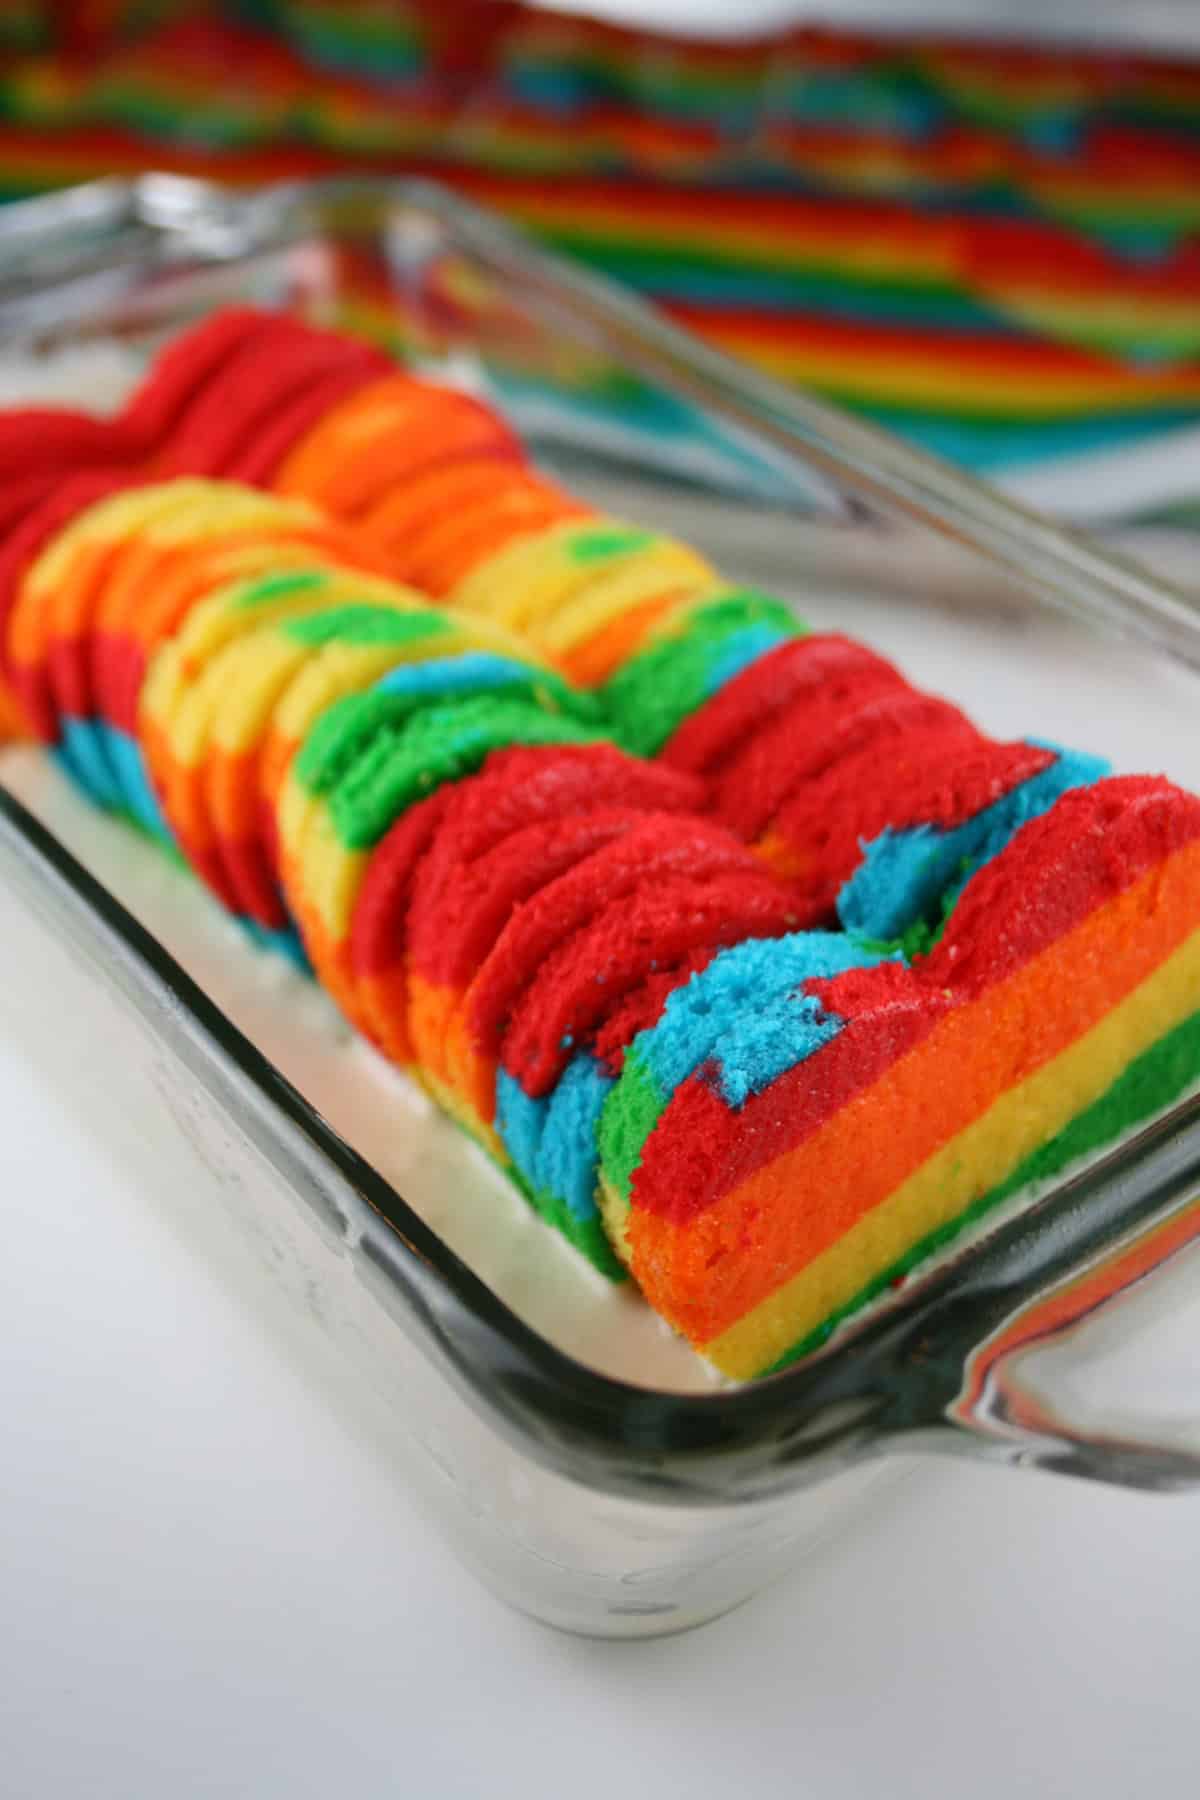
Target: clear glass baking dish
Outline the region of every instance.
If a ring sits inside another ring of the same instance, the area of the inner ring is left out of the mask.
[[[3,952],[4,979],[35,1008],[64,956],[76,959],[59,1040],[104,1043],[88,1117],[138,1121],[141,1180],[259,1270],[264,1321],[285,1301],[338,1364],[381,1397],[387,1452],[467,1559],[501,1596],[545,1621],[580,1632],[635,1636],[678,1630],[729,1609],[850,1518],[920,1451],[956,1452],[1159,1492],[1200,1486],[1200,1423],[1161,1411],[1161,1375],[1129,1385],[1138,1343],[1170,1324],[1172,1372],[1200,1342],[1200,1323],[1188,1319],[1200,1225],[1200,1096],[1192,1096],[1069,1179],[1008,1209],[801,1365],[746,1388],[723,1385],[629,1293],[610,1290],[524,1210],[482,1158],[338,1021],[322,996],[280,960],[253,949],[166,857],[79,801],[40,752],[0,751],[0,874],[22,905]],[[1037,730],[1200,785],[1200,621],[1187,595],[828,407],[778,387],[688,337],[624,294],[539,252],[502,224],[424,182],[351,180],[242,195],[153,175],[10,208],[0,221],[0,398],[52,394],[112,401],[163,336],[222,301],[247,298],[383,334],[444,377],[484,387],[581,491],[691,537],[735,575],[775,587],[817,621],[859,632],[998,731]]]

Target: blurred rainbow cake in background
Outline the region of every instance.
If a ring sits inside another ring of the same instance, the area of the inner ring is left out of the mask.
[[[1019,40],[992,16],[971,36],[889,23],[876,31],[805,25],[761,31],[744,15],[714,22],[724,38],[673,35],[502,0],[20,0],[0,8],[0,194],[17,197],[104,175],[163,169],[241,186],[357,173],[431,175],[650,298],[700,334],[782,378],[816,389],[971,467],[993,472],[1145,442],[1200,417],[1200,62],[1103,43],[1103,23],[1087,18],[1087,42]],[[356,324],[397,331],[384,265],[366,255],[339,273]],[[583,410],[623,404],[602,375],[581,365],[575,377]]]
[[[778,599],[731,583],[686,544],[596,511],[532,468],[510,427],[477,396],[418,380],[362,344],[282,316],[236,307],[172,342],[115,419],[29,407],[0,415],[0,658],[7,710],[94,800],[168,842],[250,934],[308,965],[348,1019],[486,1149],[544,1218],[607,1276],[631,1275],[650,1303],[725,1374],[751,1378],[806,1352],[999,1200],[1067,1166],[1169,1103],[1200,1075],[1200,802],[1160,776],[1112,776],[1103,759],[1035,738],[1001,743],[850,637],[808,630]]]

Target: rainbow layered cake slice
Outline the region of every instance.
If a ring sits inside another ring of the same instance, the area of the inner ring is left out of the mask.
[[[844,935],[812,933],[728,951],[668,998],[659,1018],[632,1041],[600,1126],[605,1216],[611,1236],[650,1301],[724,1372],[746,1378],[800,1354],[979,1212],[1036,1177],[1049,1175],[1171,1099],[1200,1072],[1200,801],[1159,778],[1115,778],[1070,793],[1026,826],[966,884],[932,953],[909,964],[862,949]]]

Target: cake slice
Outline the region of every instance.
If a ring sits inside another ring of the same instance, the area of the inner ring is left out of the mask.
[[[755,1376],[815,1346],[845,1317],[1032,1175],[1047,1176],[1168,1102],[1200,1073],[1200,802],[1161,778],[1125,777],[1070,791],[1028,824],[967,883],[933,952],[909,965],[862,950],[838,972],[825,961],[829,945],[853,940],[804,933],[770,950],[788,961],[779,983],[738,984],[736,949],[669,998],[660,1020],[634,1040],[604,1111],[600,1133],[605,1221],[650,1302],[726,1373]]]

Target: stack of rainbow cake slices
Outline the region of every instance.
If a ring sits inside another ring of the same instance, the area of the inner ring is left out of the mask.
[[[166,840],[253,935],[292,950],[383,1055],[407,1069],[500,1164],[540,1213],[606,1276],[632,1275],[648,1301],[725,1374],[751,1378],[803,1353],[991,1205],[1114,1138],[1200,1077],[1200,801],[1158,776],[1112,778],[1101,759],[1037,740],[998,742],[859,643],[806,629],[778,600],[728,583],[691,547],[592,510],[531,467],[510,428],[475,396],[415,379],[361,344],[280,316],[234,308],[170,344],[116,419],[31,408],[0,415],[0,657],[7,709],[94,800]]]

